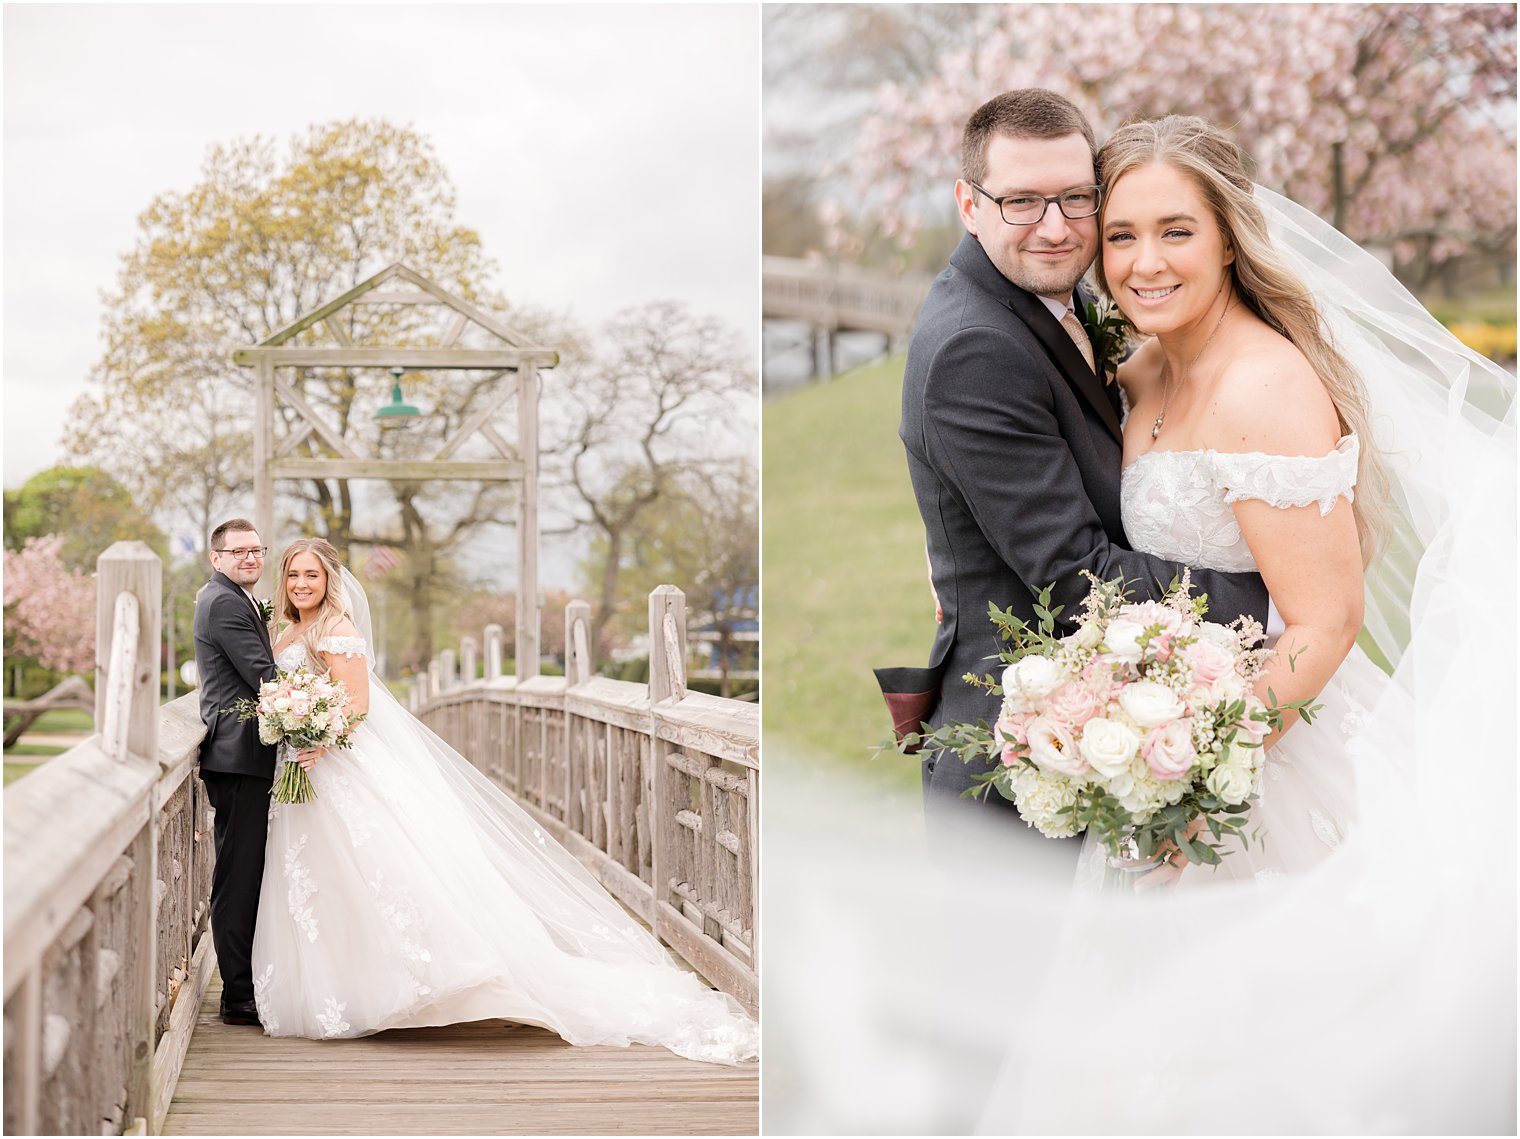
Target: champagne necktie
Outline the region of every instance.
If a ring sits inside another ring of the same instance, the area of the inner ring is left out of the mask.
[[[1068,310],[1061,319],[1060,324],[1068,334],[1078,349],[1089,368],[1095,372],[1095,365],[1092,344],[1086,331],[1079,319],[1073,311]]]

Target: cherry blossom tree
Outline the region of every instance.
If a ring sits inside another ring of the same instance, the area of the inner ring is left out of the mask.
[[[29,657],[44,667],[67,673],[92,673],[95,661],[96,612],[94,575],[66,565],[61,556],[65,541],[63,534],[28,538],[20,551],[4,551],[4,642],[6,657]]]
[[[973,108],[1001,90],[1040,85],[1067,95],[1091,117],[1100,140],[1125,120],[1176,113],[1200,114],[1223,126],[1255,158],[1257,179],[1318,212],[1359,242],[1390,247],[1401,270],[1425,279],[1452,257],[1472,249],[1513,254],[1516,210],[1516,8],[1506,4],[1378,5],[1137,5],[999,5],[976,9],[975,48],[943,54],[932,75],[882,83],[845,162],[863,202],[905,247],[925,222],[948,212],[962,125]]]

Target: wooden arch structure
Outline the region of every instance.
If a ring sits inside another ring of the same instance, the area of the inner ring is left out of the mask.
[[[274,486],[275,479],[500,480],[517,484],[518,561],[516,671],[520,679],[539,674],[541,608],[538,598],[538,423],[539,369],[555,367],[560,357],[554,349],[533,345],[507,326],[409,268],[397,262],[253,346],[233,352],[233,363],[256,369],[255,474],[255,523],[268,541],[275,535]],[[402,370],[467,369],[490,371],[496,388],[429,458],[403,460],[382,458],[323,418],[281,371],[301,367]],[[354,343],[339,316],[344,310],[357,305],[429,306],[441,309],[444,320],[434,345],[426,347]],[[475,437],[484,438],[499,457],[476,462],[455,459],[461,447]],[[491,420],[516,400],[517,439],[515,448],[496,428]],[[294,412],[294,428],[276,440],[277,403]],[[326,458],[294,453],[313,436],[332,453]],[[484,344],[465,344],[466,335]]]

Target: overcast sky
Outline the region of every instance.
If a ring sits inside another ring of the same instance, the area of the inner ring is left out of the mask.
[[[477,230],[500,270],[496,283],[511,301],[565,310],[592,326],[631,304],[671,296],[726,320],[759,352],[759,21],[755,6],[6,5],[4,6],[4,486],[11,488],[62,459],[59,443],[65,418],[99,352],[100,291],[113,283],[121,256],[134,245],[137,215],[159,193],[193,187],[209,146],[258,133],[284,141],[314,122],[380,116],[430,137],[458,192],[456,221]]]

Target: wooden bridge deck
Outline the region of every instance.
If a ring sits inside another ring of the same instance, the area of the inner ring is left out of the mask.
[[[758,1134],[758,1065],[732,1068],[686,1061],[660,1048],[644,1046],[574,1048],[546,1030],[494,1020],[437,1028],[397,1030],[359,1039],[328,1042],[266,1037],[257,1028],[224,1026],[218,1017],[221,983],[216,975],[206,991],[163,1134],[233,1134]]]

